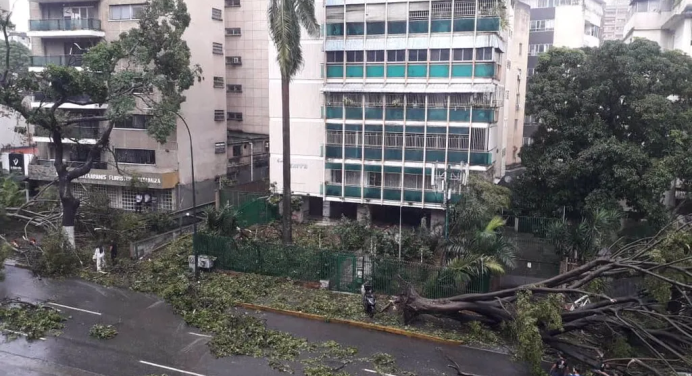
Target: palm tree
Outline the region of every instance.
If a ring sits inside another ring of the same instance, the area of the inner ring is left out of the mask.
[[[606,209],[598,209],[585,216],[579,224],[571,224],[564,222],[555,223],[548,227],[546,232],[548,239],[555,248],[556,252],[562,256],[571,258],[578,261],[583,261],[596,256],[602,250],[611,246],[616,239],[616,234],[620,227],[620,222],[621,216],[619,212]]]
[[[292,244],[291,214],[291,205],[290,134],[289,85],[292,78],[299,70],[303,63],[301,43],[301,26],[312,36],[319,36],[319,27],[315,15],[314,0],[270,0],[268,11],[269,27],[269,32],[277,50],[277,61],[279,65],[281,74],[282,102],[283,186],[283,214],[282,218],[283,228],[283,238],[284,244]]]
[[[469,277],[478,277],[488,274],[502,274],[508,269],[515,268],[515,245],[502,235],[501,229],[505,222],[502,218],[495,216],[480,230],[473,233],[468,233],[448,244],[445,253],[446,262],[448,267]]]

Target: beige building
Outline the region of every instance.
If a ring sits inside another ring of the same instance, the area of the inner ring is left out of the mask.
[[[627,19],[630,0],[611,0],[606,2],[605,11],[603,22],[603,40],[622,40],[624,36],[624,32],[625,24]]]
[[[529,5],[518,0],[514,5],[514,14],[512,30],[508,51],[507,77],[505,85],[507,104],[506,108],[507,120],[505,163],[508,169],[520,164],[519,152],[523,144],[523,135],[527,81],[530,9]]]
[[[187,99],[182,108],[182,114],[190,128],[193,143],[198,204],[213,201],[217,179],[227,175],[235,157],[266,150],[266,137],[234,137],[245,132],[262,132],[262,114],[254,104],[263,94],[266,98],[266,83],[262,89],[260,74],[252,66],[263,67],[266,82],[266,33],[255,37],[264,41],[254,55],[231,57],[242,49],[240,43],[246,43],[249,48],[255,44],[253,25],[264,22],[260,20],[237,26],[246,29],[246,34],[238,39],[229,32],[241,20],[250,20],[249,15],[257,12],[237,7],[239,0],[188,0],[187,4],[191,23],[184,36],[191,50],[191,63],[202,66],[204,79],[185,93]],[[146,135],[146,113],[142,111],[125,124],[116,124],[111,136],[112,153],[104,153],[91,173],[79,179],[75,189],[79,191],[89,187],[104,191],[110,196],[113,206],[128,209],[134,209],[135,195],[143,191],[132,189],[131,176],[139,176],[148,186],[147,193],[156,198],[157,207],[164,210],[173,210],[190,207],[192,174],[190,162],[190,139],[185,124],[180,120],[176,130],[163,145]],[[29,35],[32,40],[31,70],[39,71],[52,64],[80,67],[82,54],[100,41],[116,39],[120,33],[136,26],[143,4],[125,0],[75,1],[64,3],[51,0],[31,0],[30,7]],[[50,137],[38,128],[33,135],[40,151],[29,171],[30,178],[38,181],[52,180],[55,174],[50,160],[54,157]],[[84,144],[92,144],[106,123],[84,124],[73,131],[81,133]],[[65,157],[77,165],[85,160],[84,147],[71,143]],[[69,109],[81,112],[86,116],[103,113],[108,107],[73,106]],[[32,99],[32,106],[41,106],[39,92]],[[116,161],[125,174],[120,174],[116,168]],[[250,78],[257,74],[259,82]]]

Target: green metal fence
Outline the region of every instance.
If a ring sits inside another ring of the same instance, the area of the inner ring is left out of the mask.
[[[330,289],[339,291],[358,292],[364,281],[371,281],[376,292],[384,294],[398,294],[401,290],[395,276],[400,276],[415,287],[423,296],[431,298],[441,298],[466,293],[488,292],[489,288],[489,276],[470,281],[458,272],[432,265],[404,262],[387,259],[373,259],[352,254],[249,241],[237,242],[229,238],[199,234],[194,237],[194,247],[201,254],[216,257],[216,267],[227,270],[289,278],[306,281],[328,280]]]
[[[258,224],[263,224],[271,222],[279,218],[278,209],[275,205],[271,205],[267,200],[267,196],[260,193],[252,192],[245,192],[234,190],[219,190],[219,202],[220,206],[229,205],[237,209],[237,218],[239,226],[246,227]]]

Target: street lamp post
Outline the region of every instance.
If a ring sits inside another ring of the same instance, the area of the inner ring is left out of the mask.
[[[194,239],[197,233],[196,212],[197,207],[196,202],[196,192],[194,168],[194,152],[191,133],[190,129],[186,121],[180,114],[176,112],[177,117],[181,119],[186,128],[189,137],[190,145],[191,176],[192,182],[192,198],[193,240],[194,264],[194,269],[195,279],[198,280],[200,274],[198,265],[199,259],[199,253],[198,248],[194,246]]]

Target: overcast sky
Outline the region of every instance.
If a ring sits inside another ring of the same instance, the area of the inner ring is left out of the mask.
[[[29,0],[10,0],[10,8],[12,11],[12,21],[16,26],[16,31],[28,31],[29,9]]]

